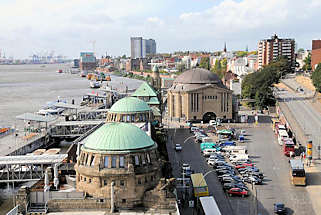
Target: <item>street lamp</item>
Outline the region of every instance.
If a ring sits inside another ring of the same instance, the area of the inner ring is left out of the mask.
[[[191,137],[186,138],[183,143],[186,143],[188,139],[189,140],[191,138],[195,137],[193,136],[189,136]]]

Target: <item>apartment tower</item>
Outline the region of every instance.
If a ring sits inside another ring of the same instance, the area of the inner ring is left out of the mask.
[[[271,37],[271,39],[267,39],[259,41],[258,46],[258,67],[259,69],[268,64],[276,60],[280,57],[283,56],[287,57],[288,60],[291,65],[292,70],[296,69],[295,68],[295,61],[296,63],[295,54],[295,40],[293,39],[280,39],[276,34]]]

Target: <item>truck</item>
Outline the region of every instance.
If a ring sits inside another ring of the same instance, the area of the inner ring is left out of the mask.
[[[278,141],[279,145],[281,145],[282,147],[283,143],[283,139],[285,139],[289,138],[288,133],[284,130],[279,130],[278,133]]]
[[[283,151],[284,155],[290,157],[290,154],[293,154],[294,156],[295,147],[294,147],[295,145],[292,139],[290,138],[285,138],[287,139],[283,139]],[[292,152],[294,153],[291,153]]]

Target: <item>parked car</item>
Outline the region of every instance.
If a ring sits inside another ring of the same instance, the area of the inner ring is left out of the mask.
[[[232,188],[239,188],[243,190],[249,191],[249,190],[244,183],[224,183],[223,186],[223,190],[226,191],[231,189]]]
[[[236,170],[237,169],[240,169],[248,167],[248,166],[253,167],[254,167],[254,164],[252,163],[242,163],[244,164],[235,165]]]
[[[186,177],[190,177],[192,173],[192,171],[190,165],[186,163],[183,163],[182,168],[183,175]]]
[[[228,194],[231,196],[235,195],[244,197],[249,195],[249,192],[245,190],[243,190],[239,188],[230,188],[232,189],[228,190]]]
[[[182,146],[180,144],[176,144],[175,147],[176,152],[177,151],[181,151],[182,150]]]
[[[230,174],[235,174],[234,170],[220,170],[216,172],[218,176],[219,175]]]
[[[279,214],[286,214],[286,209],[284,204],[282,203],[275,203],[274,206],[274,213]]]

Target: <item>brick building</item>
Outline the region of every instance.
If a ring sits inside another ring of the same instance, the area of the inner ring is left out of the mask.
[[[311,64],[312,70],[315,70],[316,66],[320,63],[321,63],[321,40],[312,40],[312,47],[311,60]]]
[[[267,65],[272,62],[276,60],[281,56],[287,57],[293,71],[295,68],[296,59],[295,56],[295,40],[293,39],[280,39],[276,34],[271,37],[271,39],[267,39],[259,41],[258,46],[258,69],[262,69],[264,65]]]

